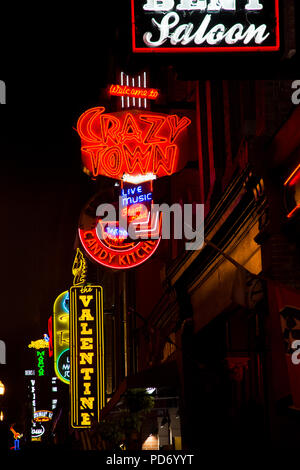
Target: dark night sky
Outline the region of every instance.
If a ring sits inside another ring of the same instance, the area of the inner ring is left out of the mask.
[[[116,37],[116,27],[118,16],[113,17],[107,6],[98,11],[87,4],[63,13],[58,8],[39,10],[26,4],[26,8],[2,15],[7,27],[0,31],[0,79],[5,80],[7,88],[7,104],[0,106],[0,168],[1,251],[0,276],[2,288],[0,312],[0,339],[5,341],[7,348],[7,366],[0,366],[0,378],[6,379],[13,420],[18,419],[21,397],[17,390],[21,386],[26,363],[24,349],[32,339],[37,339],[45,332],[55,297],[72,284],[73,247],[80,210],[93,192],[93,185],[81,169],[80,140],[74,128],[80,114],[90,107],[100,105],[100,92],[107,84]]]

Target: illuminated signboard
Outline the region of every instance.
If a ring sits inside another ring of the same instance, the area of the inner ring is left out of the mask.
[[[154,100],[158,98],[159,94],[158,90],[150,88],[132,87],[134,86],[121,85],[117,84],[115,85],[111,85],[109,89],[109,94],[115,96],[127,96],[131,98],[137,98],[149,99]]]
[[[37,359],[37,364],[38,372],[38,376],[44,376],[45,374],[45,350],[40,351],[38,350],[36,351]]]
[[[169,115],[136,110],[119,112],[107,114],[104,107],[96,107],[88,110],[81,115],[77,123],[77,131],[81,138],[81,150],[82,160],[85,171],[93,177],[104,175],[114,179],[122,179],[124,174],[135,175],[151,173],[158,177],[170,175],[182,168],[184,163],[180,155],[180,146],[183,150],[183,145],[187,127],[191,124],[191,120],[185,116]]]
[[[48,335],[44,334],[44,337],[45,338],[34,341],[30,341],[32,342],[28,345],[28,348],[41,349],[45,348],[48,349],[49,347],[49,339]]]
[[[100,410],[103,409],[105,397],[104,376],[104,346],[103,323],[103,295],[101,286],[74,286],[70,288],[70,328],[71,366],[71,382],[70,386],[71,396],[71,424],[73,428],[87,428],[91,427],[92,421],[99,421]]]
[[[299,164],[286,180],[284,183],[285,191],[285,199],[287,211],[287,218],[291,218],[297,213],[299,213],[300,205],[300,166]]]
[[[149,53],[208,52],[229,52],[240,51],[245,52],[266,51],[278,51],[280,47],[279,16],[279,0],[131,0],[132,18],[132,44],[133,52]]]
[[[34,420],[37,422],[46,422],[51,420],[53,416],[53,412],[48,410],[40,410],[34,412]]]
[[[115,220],[108,221],[106,216],[104,219],[96,216],[97,199],[97,195],[89,202],[82,212],[79,225],[79,236],[83,247],[88,256],[94,261],[107,267],[118,269],[126,269],[135,267],[146,261],[156,250],[160,242],[160,238],[161,216],[155,212],[150,213],[151,204],[153,203],[152,186],[152,182],[145,182],[138,185],[123,183],[120,193],[119,201],[120,205],[119,209],[120,217],[127,219],[127,224],[134,226],[136,234],[141,238],[132,239],[126,230]],[[94,215],[91,214],[94,209]]]
[[[55,374],[63,383],[70,384],[70,360],[69,337],[69,291],[65,291],[56,298],[53,308],[53,341],[54,363]]]

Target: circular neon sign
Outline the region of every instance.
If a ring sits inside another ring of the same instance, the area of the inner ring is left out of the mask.
[[[98,194],[90,201],[83,211],[81,217],[79,225],[79,236],[82,246],[89,257],[95,262],[114,269],[126,269],[138,266],[151,257],[158,247],[160,240],[160,216],[156,214],[152,215],[150,211],[152,200],[148,199],[146,206],[139,203],[138,197],[142,197],[143,194],[153,194],[150,191],[150,183],[145,183],[142,185],[127,185],[126,194],[123,186],[120,198],[120,212],[127,218],[127,222],[133,225],[141,237],[131,238],[127,230],[120,225],[115,216],[109,219],[96,216],[98,202],[101,203],[101,198]]]

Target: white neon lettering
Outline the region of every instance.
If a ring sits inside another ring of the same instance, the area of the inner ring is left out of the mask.
[[[231,11],[236,11],[236,0],[180,0],[179,4],[176,7],[177,10],[184,11],[190,11],[197,10],[204,11],[207,9],[208,12],[219,12],[221,9]],[[174,8],[175,0],[147,0],[146,4],[143,5],[143,9],[146,11],[161,12],[169,12]],[[245,6],[245,9],[249,11],[259,11],[263,9],[262,3],[258,0],[248,0],[248,2]]]
[[[215,26],[211,29],[211,31],[206,35],[205,39],[208,44],[213,45],[218,44],[224,37],[225,30],[225,26],[223,24],[219,24]]]
[[[261,10],[263,9],[263,5],[258,1],[260,0],[248,0],[248,2],[245,7],[246,10],[253,10],[253,11],[257,10]]]
[[[226,31],[225,26],[221,23],[214,26],[209,30],[209,26],[213,15],[206,15],[200,24],[198,29],[194,30],[194,25],[191,23],[180,25],[176,28],[180,20],[179,14],[175,12],[171,12],[164,15],[160,23],[152,18],[152,23],[158,28],[160,35],[158,40],[152,40],[153,35],[151,31],[144,34],[144,41],[147,46],[152,47],[158,47],[162,45],[169,39],[172,45],[187,45],[194,41],[197,46],[206,42],[211,45],[217,44],[223,40],[230,45],[242,42],[247,46],[253,39],[256,44],[261,44],[267,39],[270,34],[267,30],[267,25],[264,24],[257,27],[253,24],[246,27],[239,23],[234,25]]]
[[[180,4],[175,8],[178,10],[184,10],[188,11],[193,10],[206,10],[207,4],[207,0],[181,0]]]
[[[152,36],[153,36],[151,32],[146,32],[143,37],[145,44],[153,47],[162,45],[168,38],[170,29],[174,27],[178,24],[179,20],[180,19],[178,14],[174,12],[170,12],[163,17],[161,22],[160,24],[154,19],[152,19],[152,23],[160,30],[160,36],[158,40],[156,41],[151,41]]]
[[[143,7],[144,10],[149,11],[170,11],[174,6],[174,0],[147,0],[147,2]]]
[[[211,12],[220,11],[221,9],[235,11],[236,9],[236,0],[211,0],[208,6],[207,7],[207,11]]]
[[[247,44],[254,38],[256,44],[260,44],[265,41],[265,39],[271,34],[268,32],[264,35],[266,31],[267,27],[266,25],[262,25],[257,28],[256,29],[255,25],[251,24],[248,29],[241,38],[244,38],[244,44]]]

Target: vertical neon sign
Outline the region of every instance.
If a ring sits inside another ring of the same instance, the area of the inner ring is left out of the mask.
[[[94,420],[99,421],[100,417],[100,411],[103,407],[105,403],[104,372],[104,345],[103,322],[103,296],[102,287],[89,285],[87,286],[73,286],[70,290],[70,341],[71,363],[71,426],[74,428],[89,428]]]

